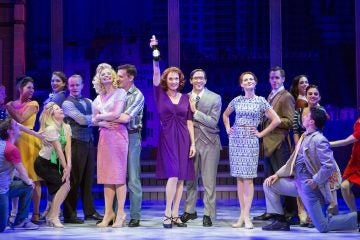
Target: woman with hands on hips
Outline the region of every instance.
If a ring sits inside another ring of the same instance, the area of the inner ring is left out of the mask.
[[[257,178],[257,173],[259,153],[259,138],[263,137],[270,132],[282,122],[265,98],[255,95],[255,89],[257,82],[256,76],[251,72],[243,72],[239,78],[239,82],[245,94],[237,97],[232,100],[223,114],[223,121],[227,132],[229,136],[229,148],[230,170],[232,176],[237,178],[237,191],[241,210],[239,219],[232,227],[237,228],[242,227],[245,223],[245,228],[252,229],[253,225],[250,218],[250,210],[253,198],[254,192],[253,178]],[[260,132],[256,129],[264,116],[271,120],[271,124]],[[230,127],[230,122],[229,117],[234,110],[236,114],[234,126]]]

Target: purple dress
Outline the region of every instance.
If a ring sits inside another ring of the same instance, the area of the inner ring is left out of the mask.
[[[173,104],[164,90],[159,86],[154,87],[155,100],[161,123],[160,137],[157,155],[156,170],[156,177],[159,179],[166,179],[172,177],[178,177],[179,180],[194,180],[194,166],[193,162],[189,157],[190,143],[190,137],[187,126],[187,120],[192,120],[192,114],[189,103],[189,97],[185,94],[181,94],[180,100],[178,104]]]

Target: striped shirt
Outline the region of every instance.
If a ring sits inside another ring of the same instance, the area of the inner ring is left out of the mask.
[[[127,125],[127,129],[130,130],[141,130],[142,128],[142,121],[144,105],[144,97],[140,90],[134,85],[133,84],[127,92],[126,107],[124,113],[132,117],[130,121]]]

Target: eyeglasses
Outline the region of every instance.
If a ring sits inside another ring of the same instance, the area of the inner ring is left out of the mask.
[[[206,78],[202,76],[195,76],[197,77],[193,77],[192,79],[197,80],[203,80]]]

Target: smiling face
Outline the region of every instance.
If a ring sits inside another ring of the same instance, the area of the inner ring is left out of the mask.
[[[310,107],[314,107],[315,106],[320,102],[321,98],[320,94],[317,88],[309,88],[306,93],[306,96],[308,103]]]
[[[193,86],[193,90],[196,92],[200,93],[205,87],[207,80],[203,71],[198,71],[196,72],[195,72],[190,80],[190,82]]]
[[[32,82],[28,82],[21,88],[20,89],[20,96],[25,99],[31,99],[34,93],[34,86]]]
[[[126,70],[127,69],[119,69],[117,72],[118,78],[120,79],[118,79],[120,87],[126,89],[124,90],[128,90],[131,86],[133,83],[134,78],[133,76],[128,74]]]
[[[168,89],[173,91],[177,91],[177,90],[179,87],[180,80],[179,75],[178,73],[174,72],[170,72],[167,76],[166,81],[167,87]]]
[[[99,78],[100,76],[100,80],[103,85],[107,85],[112,84],[113,81],[111,69],[108,68],[104,68],[100,73]]]
[[[304,76],[300,78],[298,84],[298,90],[300,95],[305,96],[306,89],[309,85],[309,83],[307,77]]]
[[[54,74],[53,73],[51,80],[51,85],[53,92],[57,93],[62,91],[65,90],[66,83],[58,76]]]
[[[58,105],[54,105],[53,108],[53,118],[58,121],[60,122],[64,119],[64,115],[63,111]]]
[[[240,81],[240,86],[245,90],[251,90],[255,89],[256,83],[257,83],[255,79],[254,75],[247,73],[243,75],[242,74]]]

